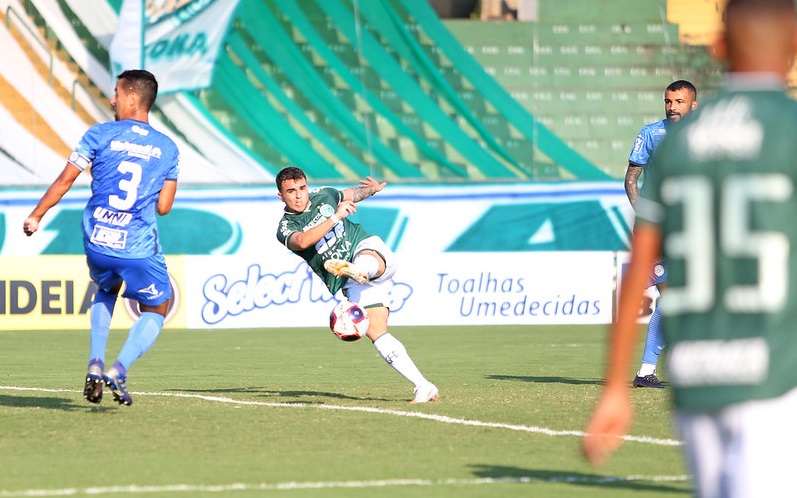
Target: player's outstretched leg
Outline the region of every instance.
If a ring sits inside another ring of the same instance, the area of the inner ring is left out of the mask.
[[[87,401],[93,403],[100,403],[102,398],[103,380],[102,374],[104,366],[102,361],[97,358],[90,360],[88,367],[83,394]]]
[[[414,363],[401,342],[389,333],[385,333],[379,337],[373,342],[374,346],[386,362],[394,368],[395,370],[414,384],[414,399],[410,401],[413,403],[423,403],[436,400],[440,396],[438,388],[426,379]]]
[[[365,272],[361,271],[352,263],[344,260],[336,259],[330,259],[324,262],[324,267],[326,271],[333,275],[347,277],[361,284],[368,282],[368,276]]]
[[[158,313],[147,311],[143,311],[128,333],[128,337],[112,367],[103,376],[106,386],[110,387],[114,393],[114,400],[121,404],[132,405],[132,398],[126,387],[126,370],[153,345],[162,329],[164,321],[164,316]]]
[[[422,403],[434,401],[438,399],[440,395],[438,389],[435,385],[430,382],[426,382],[428,383],[415,387],[414,392],[415,396],[413,400],[409,401],[412,403]]]

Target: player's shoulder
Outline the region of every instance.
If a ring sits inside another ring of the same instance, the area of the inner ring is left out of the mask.
[[[130,129],[133,132],[149,138],[154,142],[156,142],[159,147],[163,148],[167,147],[177,149],[177,146],[171,137],[151,126],[151,125],[147,123],[145,124],[135,125]]]
[[[118,121],[109,121],[107,122],[101,122],[93,124],[86,132],[86,135],[103,136],[112,136],[118,134],[120,130],[124,129],[124,125],[120,125]]]
[[[334,197],[335,198],[340,198],[341,194],[340,190],[334,187],[330,186],[320,186],[314,188],[310,190],[309,195],[311,196],[311,200],[314,199],[318,199]]]
[[[666,132],[666,126],[667,122],[665,118],[661,120],[657,121],[644,125],[640,131],[640,134],[654,135],[665,134]]]
[[[310,192],[311,193],[327,192],[338,191],[338,189],[332,186],[326,185],[322,186],[318,186],[311,189]]]

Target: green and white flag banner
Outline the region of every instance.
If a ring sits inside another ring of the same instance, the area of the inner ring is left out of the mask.
[[[111,67],[113,74],[117,75],[124,70],[145,68],[157,77],[159,84],[159,91],[163,93],[204,88],[210,85],[216,60],[239,0],[193,0],[176,5],[171,2],[145,2],[141,0],[123,0],[118,21],[118,27],[110,48]]]

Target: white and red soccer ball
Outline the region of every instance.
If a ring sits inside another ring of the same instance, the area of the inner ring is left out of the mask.
[[[369,319],[365,310],[356,303],[349,301],[342,301],[335,306],[330,314],[330,328],[335,335],[340,339],[344,341],[355,341],[366,335],[369,325]]]

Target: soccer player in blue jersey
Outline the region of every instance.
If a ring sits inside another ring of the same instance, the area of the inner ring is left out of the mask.
[[[154,76],[146,70],[126,70],[118,76],[114,95],[111,100],[116,121],[94,125],[87,131],[71,154],[64,169],[42,197],[22,226],[28,237],[38,230],[41,220],[50,209],[58,203],[83,170],[90,171],[92,194],[84,210],[82,223],[84,246],[90,276],[98,287],[91,306],[90,354],[83,395],[90,403],[101,402],[103,384],[112,390],[115,402],[126,405],[132,404],[132,398],[126,387],[127,372],[131,365],[152,346],[161,331],[171,295],[171,288],[164,255],[159,244],[156,216],[169,214],[175,197],[178,174],[179,151],[172,140],[148,125],[149,112],[157,96],[158,85]],[[124,296],[139,303],[140,315],[132,327],[115,362],[105,370],[105,352],[115,302],[124,281]]]
[[[625,187],[630,203],[635,207],[640,195],[638,180],[644,171],[644,179],[649,180],[652,173],[649,166],[654,152],[665,135],[669,124],[680,120],[698,106],[696,87],[686,80],[679,80],[669,84],[664,93],[665,112],[666,118],[644,126],[637,136],[628,161],[628,166],[625,178]],[[662,388],[663,386],[656,374],[657,359],[666,346],[661,329],[661,300],[660,298],[649,321],[647,337],[641,365],[633,382],[634,387]],[[660,259],[654,266],[648,285],[657,287],[660,293],[666,284],[667,276],[667,267]]]
[[[729,63],[723,87],[685,122],[669,131],[652,161],[656,172],[639,202],[629,267],[624,278],[617,321],[612,325],[605,385],[581,443],[588,460],[598,465],[620,446],[634,419],[627,374],[636,341],[638,307],[651,265],[661,253],[671,267],[663,310],[663,328],[670,350],[667,360],[677,426],[684,442],[683,448],[698,498],[789,498],[794,496],[794,465],[788,454],[797,439],[797,226],[794,221],[797,204],[797,104],[786,87],[797,49],[797,19],[794,0],[727,0],[724,13],[724,31],[713,52]]]

